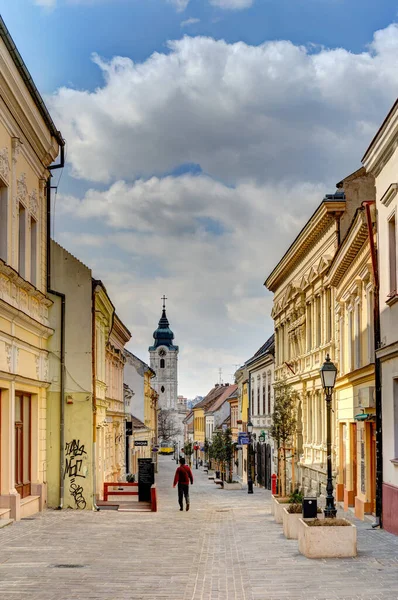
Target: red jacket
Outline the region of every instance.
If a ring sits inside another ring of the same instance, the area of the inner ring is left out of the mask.
[[[188,485],[190,481],[192,485],[193,483],[193,477],[192,472],[189,466],[187,465],[182,465],[177,468],[175,475],[174,482],[173,486],[174,485],[178,483]]]

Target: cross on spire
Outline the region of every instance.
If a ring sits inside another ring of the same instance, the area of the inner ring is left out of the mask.
[[[164,311],[166,307],[166,303],[167,297],[165,295],[160,299],[163,301],[163,309]]]

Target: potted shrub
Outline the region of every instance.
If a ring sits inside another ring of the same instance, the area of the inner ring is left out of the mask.
[[[355,557],[357,554],[357,529],[351,522],[344,518],[306,519],[300,518],[298,528],[298,544],[300,553],[309,558],[324,558]]]

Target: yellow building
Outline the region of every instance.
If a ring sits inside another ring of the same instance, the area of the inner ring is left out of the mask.
[[[248,383],[248,373],[246,368],[242,365],[235,373],[235,381],[238,386],[237,390],[238,398],[238,417],[237,421],[238,433],[247,432],[247,425],[249,417],[249,406]],[[247,445],[238,446],[238,475],[244,483],[247,483]]]
[[[64,142],[42,100],[4,23],[0,17],[0,50],[1,70],[0,93],[0,518],[20,519],[41,510],[46,504],[46,417],[47,389],[49,382],[47,341],[52,332],[48,317],[48,310],[51,302],[47,297],[47,266],[48,222],[47,203],[49,192],[50,166],[62,148],[61,160],[62,164]]]
[[[144,421],[145,425],[150,431],[150,439],[152,447],[156,445],[158,441],[158,434],[157,430],[158,426],[158,398],[159,396],[155,390],[151,385],[151,381],[155,376],[154,371],[148,367],[144,374]]]
[[[335,347],[334,290],[326,283],[330,265],[351,224],[354,214],[364,198],[371,198],[374,193],[374,180],[361,168],[338,185],[341,189],[334,194],[327,195],[267,279],[264,285],[274,293],[273,317],[275,330],[275,381],[285,379],[293,388],[297,395],[297,433],[293,441],[294,469],[289,468],[288,477],[291,487],[298,485],[306,493],[317,494],[326,493],[326,407],[319,371],[327,353],[336,364],[338,360]],[[336,426],[336,401],[334,396],[333,400],[332,445],[332,467],[337,467]]]
[[[109,339],[106,345],[106,399],[107,403],[106,416],[107,423],[105,436],[106,440],[106,458],[108,467],[106,475],[106,481],[124,481],[126,474],[126,463],[125,426],[126,418],[123,386],[124,380],[124,367],[126,360],[124,353],[124,347],[131,338],[131,334],[118,316],[114,313]]]
[[[194,416],[193,421],[193,430],[194,445],[199,446],[199,449],[194,452],[194,458],[205,460],[205,455],[204,446],[206,438],[206,420],[205,413],[213,403],[225,390],[223,385],[216,384],[210,391],[203,400],[193,407],[193,412]]]
[[[338,251],[331,265],[327,281],[329,285],[334,287],[336,334],[336,354],[339,370],[335,388],[337,415],[336,440],[338,469],[336,491],[337,500],[344,501],[344,507],[355,506],[355,515],[363,519],[365,513],[372,513],[375,509],[376,475],[375,420],[375,365],[373,313],[374,309],[374,285],[366,208],[362,207],[357,210],[349,230]]]
[[[50,324],[54,331],[48,343],[50,352],[49,371],[51,384],[48,389],[47,416],[47,470],[48,506],[54,508],[92,509],[95,504],[94,484],[95,474],[93,451],[93,413],[92,294],[92,271],[80,261],[55,242],[51,240],[51,282],[56,294],[50,294],[53,304],[50,311]]]

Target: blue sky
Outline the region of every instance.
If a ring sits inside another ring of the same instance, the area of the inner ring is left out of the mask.
[[[222,367],[225,380],[230,380],[236,365],[251,357],[272,332],[271,310],[272,299],[262,283],[326,193],[334,192],[334,184],[359,167],[362,154],[398,94],[398,48],[397,3],[392,1],[326,0],[15,0],[1,2],[1,14],[67,143],[67,164],[58,189],[53,232],[58,241],[92,268],[95,276],[103,279],[121,318],[134,334],[129,348],[144,360],[160,315],[162,294],[169,298],[168,313],[180,350],[180,392],[189,397],[204,395],[218,379],[218,369]]]
[[[363,50],[371,39],[374,31],[385,27],[396,19],[398,7],[396,1],[348,0],[255,0],[251,8],[244,10],[225,10],[209,5],[205,0],[192,0],[184,12],[177,12],[172,5],[163,0],[104,0],[100,2],[59,0],[55,8],[39,7],[31,0],[1,1],[3,17],[37,84],[43,92],[50,93],[59,86],[66,85],[90,90],[101,83],[100,75],[90,62],[90,56],[93,51],[108,59],[115,55],[128,56],[135,61],[143,61],[155,51],[164,52],[167,40],[180,38],[182,34],[210,36],[230,42],[243,41],[254,46],[268,40],[288,39],[297,44],[318,44],[330,47],[343,47],[357,53]],[[184,27],[180,23],[190,18],[201,19],[198,23]]]

